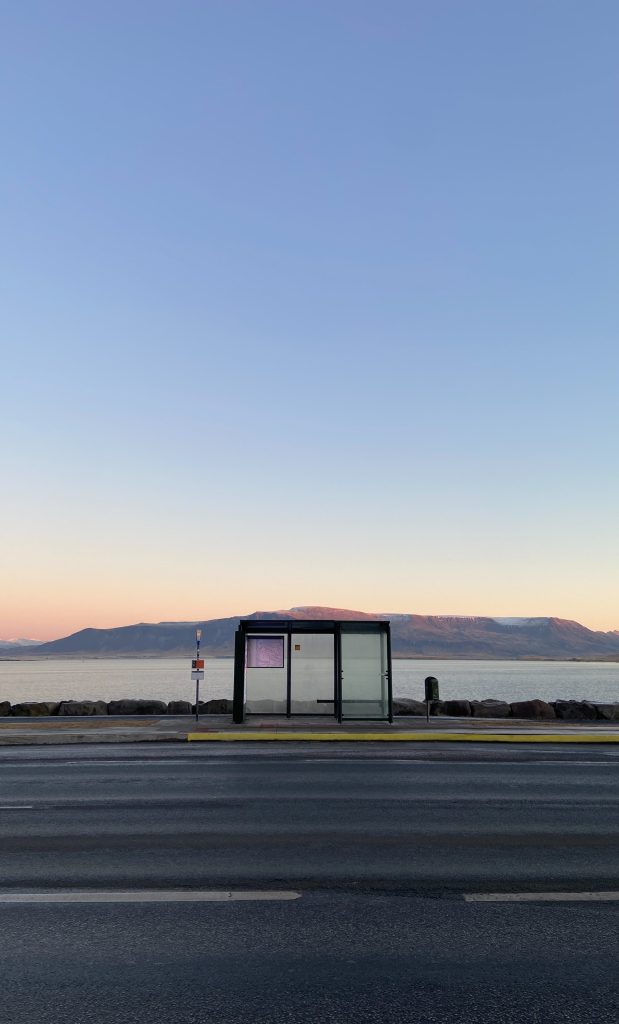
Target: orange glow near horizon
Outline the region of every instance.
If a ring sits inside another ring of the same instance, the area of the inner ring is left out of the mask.
[[[111,611],[96,602],[58,602],[54,608],[46,607],[40,597],[31,608],[14,606],[10,611],[0,612],[0,639],[23,637],[41,640],[54,640],[86,628],[109,629],[144,622],[185,621],[191,622],[248,615],[255,611],[278,611],[293,607],[320,606],[375,613],[496,617],[554,617],[574,620],[593,630],[607,631],[619,628],[616,616],[605,615],[601,609],[597,616],[588,618],[576,609],[549,607],[523,607],[522,601],[511,603],[504,598],[489,607],[487,602],[457,604],[452,600],[430,605],[417,601],[413,595],[409,600],[371,601],[340,594],[302,599],[282,595],[278,601],[266,593],[262,600],[258,594],[246,599],[232,597],[227,600],[168,604],[152,596],[147,600],[118,599]]]

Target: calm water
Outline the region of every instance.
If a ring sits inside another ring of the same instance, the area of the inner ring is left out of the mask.
[[[619,702],[619,663],[394,660],[394,695],[423,699],[423,678],[433,674],[439,679],[441,697],[479,699],[491,697],[512,701],[537,697],[545,700],[564,699],[586,699],[603,702]],[[186,659],[107,659],[103,660],[60,660],[0,661],[0,699],[12,702],[75,699],[155,698],[164,700],[181,699],[193,700],[196,686],[190,681],[190,662]],[[209,659],[206,663],[206,680],[201,685],[201,698],[231,697],[233,684],[233,659]]]

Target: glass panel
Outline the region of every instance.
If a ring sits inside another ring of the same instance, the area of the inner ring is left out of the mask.
[[[385,634],[380,632],[364,633],[346,633],[343,628],[341,638],[342,718],[388,718],[388,696],[386,638]]]
[[[277,637],[251,636],[247,638],[247,668],[284,668],[284,637],[276,636]]]
[[[334,697],[334,653],[335,639],[332,634],[292,634],[291,643],[291,712],[299,714],[304,713],[333,716],[335,712]]]
[[[250,636],[246,640],[245,692],[245,709],[247,713],[287,713],[287,671],[286,644],[284,636]]]

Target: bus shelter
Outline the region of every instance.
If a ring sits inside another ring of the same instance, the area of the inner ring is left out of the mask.
[[[254,714],[301,715],[322,715],[341,721],[355,719],[393,721],[390,624],[385,620],[319,620],[241,619],[235,637],[233,719],[235,723],[243,723],[245,716]]]

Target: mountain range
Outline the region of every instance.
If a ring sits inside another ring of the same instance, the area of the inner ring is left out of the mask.
[[[15,638],[4,640],[0,639],[0,651],[11,649],[36,646],[40,645],[43,641],[30,638]]]
[[[619,631],[594,631],[574,621],[551,617],[495,617],[430,616],[413,614],[376,614],[320,606],[254,613],[243,618],[308,619],[389,619],[391,623],[393,656],[397,657],[422,658],[593,660],[619,660]],[[206,656],[232,656],[237,617],[192,622],[142,623],[108,629],[87,628],[60,639],[29,646],[17,641],[1,649],[2,656],[19,657],[189,657],[195,652],[195,628],[202,627],[202,650]]]

